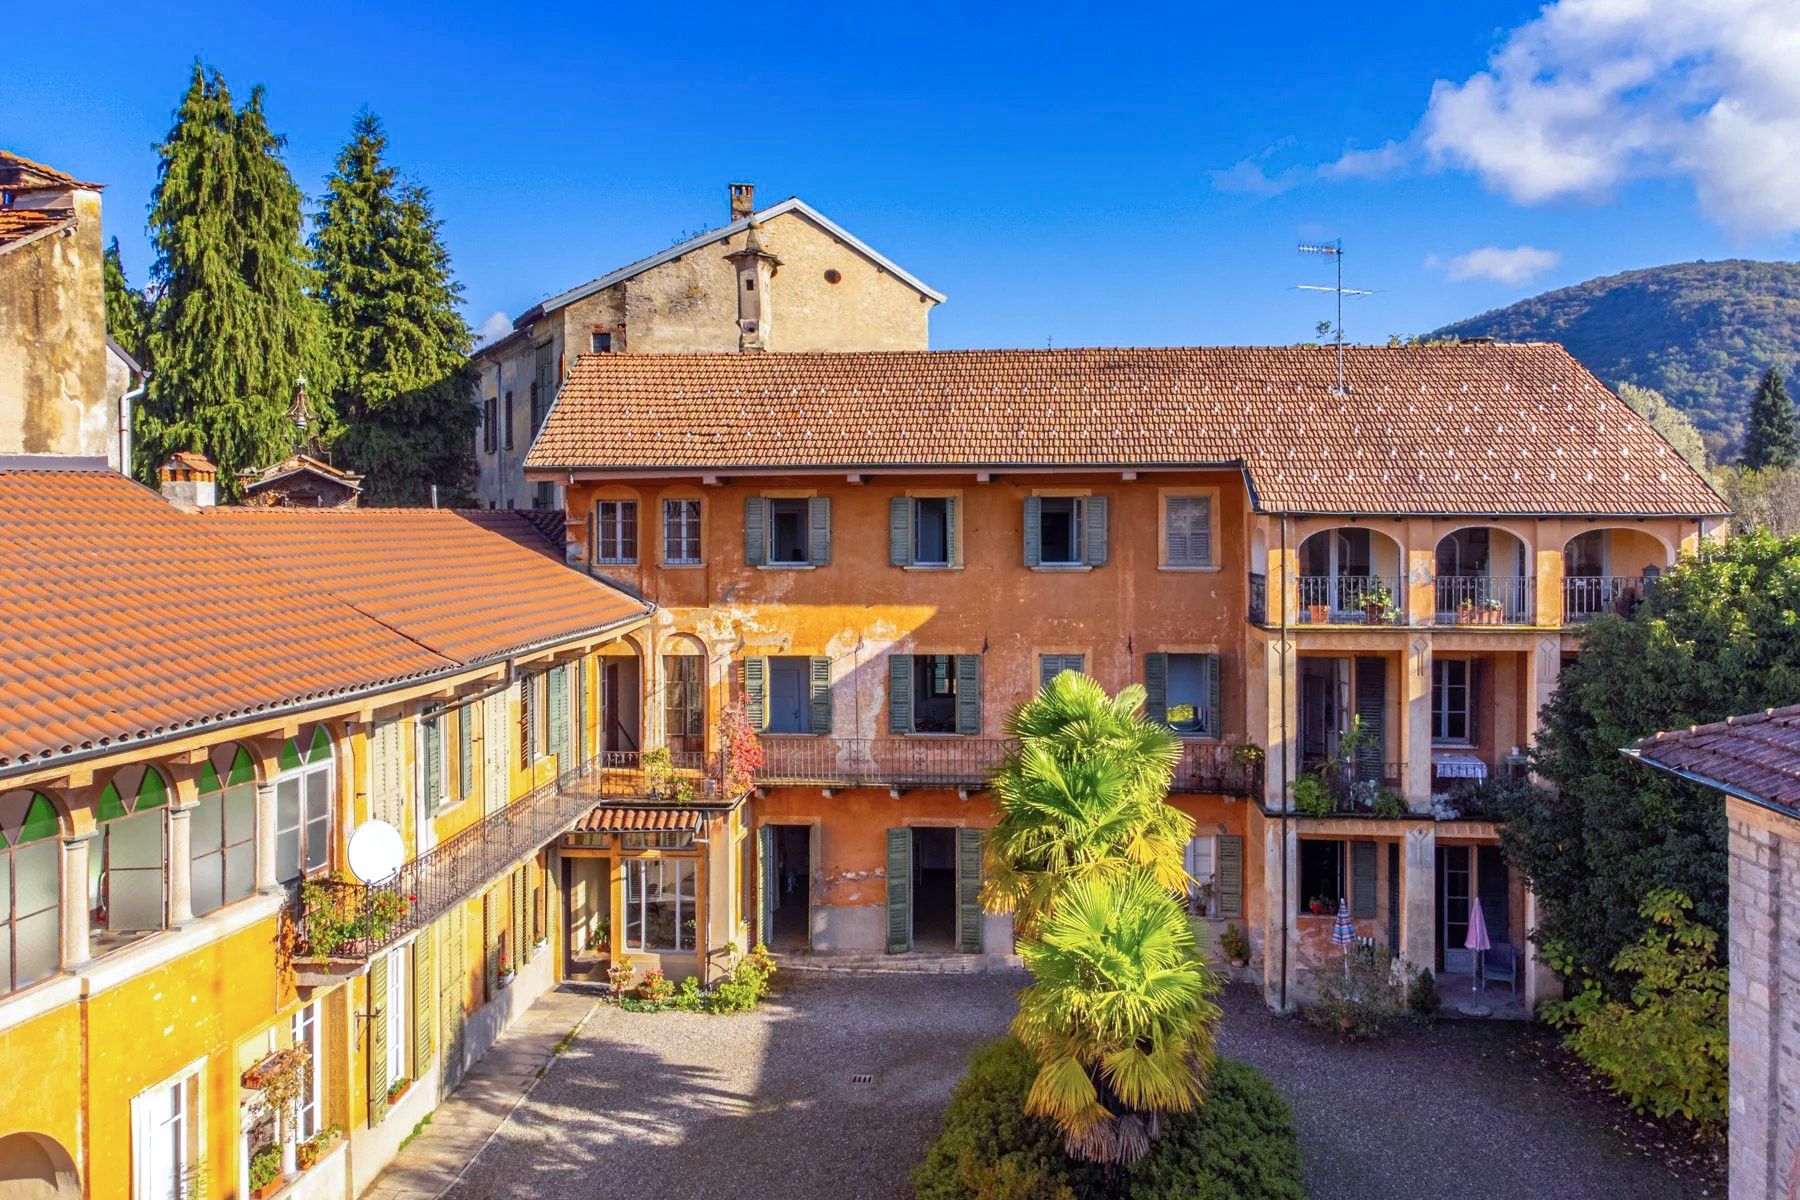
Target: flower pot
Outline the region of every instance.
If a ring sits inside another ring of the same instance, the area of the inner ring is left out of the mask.
[[[1236,968],[1244,968],[1248,966],[1248,960],[1240,957],[1234,957],[1229,960],[1231,965]]]
[[[1317,604],[1309,605],[1307,609],[1310,623],[1319,624],[1328,623],[1330,616],[1330,605]]]
[[[1384,606],[1377,604],[1365,605],[1365,619],[1368,624],[1379,624],[1383,622]]]

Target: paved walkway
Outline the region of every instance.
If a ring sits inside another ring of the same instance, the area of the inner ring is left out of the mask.
[[[533,1090],[555,1057],[554,1048],[595,1010],[595,998],[570,991],[554,991],[540,998],[469,1072],[451,1097],[438,1107],[427,1124],[364,1194],[364,1200],[436,1200],[461,1177],[467,1166]]]
[[[794,971],[781,976],[779,996],[755,1013],[732,1017],[674,1013],[634,1014],[603,1005],[538,1079],[550,1047],[578,1021],[592,1001],[563,992],[547,997],[525,1020],[539,1032],[510,1034],[370,1194],[382,1200],[446,1196],[451,1200],[630,1200],[772,1195],[797,1200],[911,1200],[908,1176],[936,1131],[944,1105],[972,1050],[1005,1030],[1022,973],[897,975]],[[1428,1029],[1407,1028],[1380,1042],[1348,1045],[1263,1009],[1252,987],[1228,988],[1219,1050],[1263,1069],[1293,1104],[1312,1200],[1448,1200],[1470,1196],[1527,1196],[1535,1200],[1684,1200],[1707,1193],[1632,1148],[1611,1125],[1612,1113],[1540,1074],[1523,1051],[1540,1035],[1511,1022],[1443,1022]]]

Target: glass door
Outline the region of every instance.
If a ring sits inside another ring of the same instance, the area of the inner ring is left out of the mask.
[[[1467,974],[1473,971],[1474,953],[1466,948],[1470,913],[1471,879],[1470,849],[1466,846],[1439,846],[1436,858],[1438,893],[1438,949],[1439,969],[1449,973]]]

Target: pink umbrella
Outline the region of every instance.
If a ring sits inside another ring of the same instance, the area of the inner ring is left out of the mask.
[[[1487,930],[1481,903],[1478,897],[1473,900],[1464,947],[1477,952],[1474,981],[1471,990],[1475,990],[1481,985],[1482,967],[1481,953],[1492,947]]]

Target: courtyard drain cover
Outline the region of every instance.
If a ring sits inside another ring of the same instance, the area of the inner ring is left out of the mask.
[[[855,1084],[864,1085],[872,1083],[872,1074],[865,1074],[855,1074],[851,1076],[850,1083]]]

